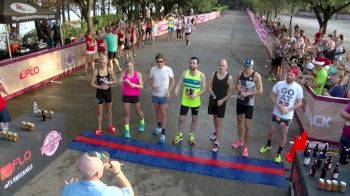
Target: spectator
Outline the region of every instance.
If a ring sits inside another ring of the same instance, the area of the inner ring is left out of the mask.
[[[312,60],[312,56],[307,54],[307,56],[306,54],[304,58],[303,65],[301,67],[301,71],[305,74],[307,70],[306,68],[307,64],[311,64],[312,66],[312,70],[313,68],[314,67],[312,63],[311,63],[313,59]]]
[[[63,44],[62,45],[61,29],[60,21],[58,20],[57,20],[54,25],[53,28],[54,34],[53,32],[54,41],[53,39],[54,43],[54,47],[57,47],[59,42],[61,47]]]
[[[349,72],[350,70],[350,51],[349,51],[345,53],[345,61],[342,63],[344,64],[347,71]]]
[[[318,95],[322,95],[325,83],[326,83],[327,77],[327,71],[323,68],[324,62],[320,62],[315,60],[312,62],[315,66],[314,73],[316,76],[312,81],[301,81],[301,84],[305,84],[312,88],[315,94]]]
[[[108,195],[123,196],[133,196],[134,194],[133,190],[130,183],[123,173],[121,169],[121,164],[117,161],[110,161],[110,163],[103,164],[103,162],[98,158],[93,156],[89,156],[86,152],[78,162],[78,168],[83,178],[79,182],[76,178],[75,180],[72,179],[70,183],[66,183],[61,193],[62,196],[66,196],[87,195],[85,196],[93,195],[110,196]],[[109,168],[105,169],[113,173],[115,176],[118,186],[108,186],[102,182],[100,180],[104,172],[104,168]]]
[[[322,52],[324,56],[325,57],[329,59],[334,59],[334,58],[336,51],[334,48],[335,46],[335,44],[333,40],[331,40],[328,42],[327,49],[322,51]]]
[[[319,32],[318,31],[315,35],[315,40],[314,45],[318,44],[321,38],[323,37],[324,33],[323,32],[324,28],[322,27],[320,27]]]
[[[301,79],[305,81],[306,83],[309,82],[313,81],[316,76],[313,72],[314,68],[314,64],[313,63],[309,63],[305,65],[304,73],[306,73],[302,75],[304,76],[301,76]]]
[[[336,55],[341,55],[345,53],[344,42],[344,40],[343,35],[340,35],[339,38],[336,43],[335,47],[336,49],[335,48],[336,52]]]
[[[42,24],[42,31],[44,35],[44,40],[47,44],[48,48],[52,48],[52,38],[50,26],[49,27],[48,22],[46,19]]]
[[[332,86],[329,91],[325,88],[323,92],[323,95],[328,96],[344,98],[345,92],[345,87],[341,85],[341,81],[343,80],[343,73],[341,71],[337,71],[330,79],[331,83]]]

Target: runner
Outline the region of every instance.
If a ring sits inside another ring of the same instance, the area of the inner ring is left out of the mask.
[[[145,33],[145,27],[144,20],[143,18],[139,18],[138,27],[137,25],[138,33],[138,46],[140,49],[143,45]]]
[[[9,93],[7,89],[5,83],[4,85],[4,81],[0,75],[0,120],[2,131],[8,131],[9,129],[9,122],[11,121],[11,117],[6,105],[6,103],[2,96],[1,95],[2,93],[6,95],[9,95]]]
[[[190,18],[188,18],[186,23],[185,24],[185,34],[186,46],[185,45],[186,49],[189,45],[190,43],[190,41],[189,41],[193,26],[191,22],[190,23]]]
[[[120,69],[119,63],[116,57],[117,49],[117,39],[116,35],[112,33],[112,27],[108,28],[107,27],[106,33],[107,31],[107,35],[104,36],[104,40],[106,40],[107,46],[107,50],[109,65],[111,70],[113,70],[113,63],[115,63],[118,69],[118,72],[116,73],[120,73],[121,71],[121,67]]]
[[[118,37],[118,44],[117,57],[118,59],[121,58],[122,54],[122,49],[124,49],[125,39],[125,31],[121,28],[119,26],[118,35],[117,33]]]
[[[102,30],[97,30],[96,33],[98,37],[97,36],[96,42],[97,40],[97,45],[99,58],[101,58],[102,55],[107,55],[106,46],[105,42],[103,38]]]
[[[94,71],[95,68],[94,65],[95,44],[95,41],[93,37],[93,31],[91,30],[89,30],[85,39],[86,43],[86,54],[85,69],[85,73],[86,77],[88,74],[87,72],[88,68],[88,64],[90,63]]]
[[[154,37],[155,27],[155,23],[152,17],[150,18],[151,22],[151,35],[150,33],[151,37],[151,43],[149,44],[153,45],[155,41]]]
[[[172,40],[172,36],[174,29],[174,21],[173,14],[171,13],[167,15],[168,23],[168,29],[167,40],[168,42]]]
[[[176,96],[178,97],[181,84],[184,83],[180,113],[178,125],[178,135],[174,139],[172,144],[176,144],[183,140],[183,131],[187,113],[189,109],[191,109],[192,115],[191,129],[191,133],[189,134],[188,141],[190,145],[195,145],[195,140],[194,133],[196,128],[198,117],[199,108],[201,104],[200,96],[205,92],[206,88],[206,79],[204,74],[198,70],[199,63],[199,59],[196,57],[191,57],[189,61],[189,70],[183,72],[175,89]]]
[[[181,30],[182,28],[183,23],[180,17],[181,16],[178,16],[176,21],[175,24],[176,28],[176,32],[177,40],[181,40],[182,38]]]
[[[281,153],[285,145],[287,139],[288,129],[292,121],[295,109],[301,106],[303,97],[302,87],[295,81],[299,74],[298,68],[290,68],[288,71],[288,75],[285,81],[281,81],[275,84],[270,95],[270,99],[271,99],[274,105],[273,113],[272,117],[272,121],[267,137],[267,143],[265,146],[261,147],[259,151],[262,153],[266,153],[268,151],[272,148],[271,142],[276,129],[276,127],[280,127],[280,134],[281,138],[276,156],[275,157],[275,162],[281,162],[282,160]]]
[[[154,130],[153,135],[157,135],[161,134],[159,141],[160,144],[163,144],[165,141],[165,134],[167,123],[167,114],[168,102],[175,82],[174,75],[172,69],[165,64],[165,59],[163,54],[159,53],[155,56],[156,63],[157,61],[157,66],[152,66],[149,77],[149,82],[152,87],[152,101],[154,105],[156,114],[157,124],[157,128]]]
[[[136,57],[135,49],[135,45],[137,40],[136,31],[136,27],[134,23],[132,22],[131,21],[129,26],[130,36],[130,40],[132,53],[133,57]]]
[[[125,138],[130,138],[130,129],[129,125],[130,117],[130,104],[132,104],[133,105],[136,112],[140,119],[140,121],[139,132],[143,132],[145,128],[144,114],[141,110],[141,108],[139,100],[140,90],[138,90],[143,88],[143,84],[142,77],[141,73],[134,70],[134,67],[133,62],[129,61],[126,63],[127,69],[127,71],[123,72],[120,77],[119,82],[120,84],[123,83],[123,98],[122,98],[124,110],[124,114],[125,132],[124,134]]]
[[[102,131],[102,121],[103,105],[105,105],[107,112],[106,110],[106,114],[108,121],[108,128],[111,133],[115,133],[115,129],[112,124],[112,97],[111,84],[117,83],[116,82],[116,78],[114,74],[113,70],[107,67],[107,60],[106,56],[103,55],[99,60],[99,67],[98,69],[94,71],[94,74],[91,81],[91,86],[97,89],[96,93],[97,105],[97,114],[98,128],[95,133],[97,136],[101,135]]]
[[[243,63],[244,65],[244,70],[239,72],[237,75],[236,84],[236,88],[238,92],[236,111],[237,117],[237,125],[238,139],[232,144],[232,148],[236,149],[241,145],[243,150],[241,155],[248,158],[248,145],[252,123],[253,114],[255,98],[253,97],[256,95],[261,95],[263,92],[262,82],[260,74],[253,70],[254,61],[251,59],[244,59]],[[245,133],[243,136],[244,126],[245,128]],[[243,141],[242,137],[244,139],[244,143]]]
[[[145,44],[151,44],[151,37],[152,23],[151,18],[147,18],[146,21],[146,29],[145,40]]]
[[[213,120],[215,131],[211,136],[211,140],[215,140],[212,150],[213,152],[217,152],[220,146],[219,142],[221,137],[222,123],[222,119],[224,118],[225,114],[226,102],[228,98],[232,96],[233,92],[233,79],[231,75],[227,73],[227,66],[228,68],[227,61],[223,59],[219,61],[218,71],[213,73],[208,84],[208,89],[210,93],[208,109],[208,114],[213,114]]]

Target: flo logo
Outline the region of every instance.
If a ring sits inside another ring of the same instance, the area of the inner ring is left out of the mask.
[[[35,8],[27,4],[21,3],[12,3],[10,6],[12,10],[13,10],[20,13],[35,13],[38,11]]]
[[[75,56],[70,53],[67,53],[67,54],[64,59],[64,62],[68,65],[73,65],[75,58]]]
[[[62,138],[61,134],[56,131],[52,131],[50,132],[49,132],[45,139],[42,147],[41,148],[41,152],[42,156],[44,154],[48,156],[50,156],[54,155],[59,146],[59,142],[63,139]]]
[[[12,176],[14,173],[15,172],[26,164],[32,157],[32,152],[29,150],[27,150],[24,154],[23,156],[19,156],[12,160],[11,162],[4,166],[0,168],[0,179],[1,181],[6,179]]]

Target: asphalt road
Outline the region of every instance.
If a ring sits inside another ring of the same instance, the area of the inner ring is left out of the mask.
[[[200,70],[205,73],[207,77],[217,68],[218,62],[221,58],[227,59],[229,64],[229,72],[235,76],[242,66],[237,60],[243,57],[252,57],[255,61],[255,68],[263,77],[264,92],[262,96],[257,97],[254,116],[251,140],[249,147],[250,157],[272,160],[278,145],[276,136],[272,152],[261,155],[258,151],[259,147],[265,144],[267,130],[271,119],[272,105],[268,99],[273,83],[268,83],[266,77],[269,69],[263,66],[270,63],[265,60],[268,58],[266,49],[258,39],[249,18],[243,11],[230,11],[223,14],[220,18],[198,26],[193,34],[190,47],[186,48],[184,41],[177,41],[167,42],[164,36],[157,39],[157,43],[153,46],[147,46],[141,50],[137,50],[136,67],[145,79],[154,61],[154,57],[157,52],[163,52],[167,59],[167,64],[173,68],[176,78],[186,69],[189,57],[196,56],[200,59]],[[224,179],[170,170],[125,162],[123,168],[124,172],[131,182],[137,195],[153,196],[164,195],[216,195],[236,195],[238,190],[240,195],[286,195],[288,189]],[[95,92],[89,85],[90,77],[82,76],[83,71],[79,71],[59,80],[60,83],[52,83],[7,101],[13,117],[32,110],[33,101],[37,101],[39,106],[66,114],[69,139],[73,139],[78,134],[96,129],[96,115]],[[75,163],[81,153],[68,149],[29,183],[15,194],[17,196],[40,195],[58,195],[65,179],[69,179],[79,175],[75,168]],[[235,98],[231,98],[228,102],[225,119],[223,121],[223,135],[219,152],[222,153],[240,156],[241,150],[232,150],[231,145],[233,141],[237,139],[235,110],[236,104]],[[212,117],[207,114],[208,92],[202,98],[203,103],[200,109],[196,138],[197,142],[195,149],[211,151],[211,144],[209,137],[213,130]],[[141,107],[146,114],[146,131],[140,134],[135,131],[131,133],[133,138],[153,143],[157,143],[157,138],[153,137],[151,133],[156,126],[153,107],[151,103],[151,87],[147,83],[141,93]],[[171,144],[171,139],[175,136],[180,105],[180,98],[173,96],[169,106],[169,122],[167,134],[167,144]],[[114,104],[113,109],[113,119],[119,130],[122,128],[121,87],[115,87],[113,91]],[[288,135],[289,140],[299,133],[294,122]],[[136,130],[138,120],[132,111],[131,129]],[[112,176],[107,176],[102,179],[108,184],[113,184]],[[188,148],[187,142],[183,142],[179,147]],[[189,120],[187,120],[185,130],[189,129]],[[118,132],[117,136],[122,136],[123,132]],[[290,168],[290,164],[286,164],[285,168]]]

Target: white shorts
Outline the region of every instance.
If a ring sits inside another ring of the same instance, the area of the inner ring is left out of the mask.
[[[88,55],[92,55],[96,52],[94,51],[86,51],[86,54]]]

